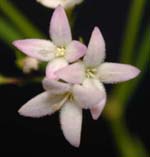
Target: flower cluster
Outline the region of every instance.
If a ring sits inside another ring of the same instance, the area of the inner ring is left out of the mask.
[[[140,73],[139,69],[130,65],[104,62],[106,56],[105,51],[105,42],[101,33],[98,27],[95,27],[92,33],[91,38],[87,47],[83,44],[78,41],[72,40],[71,32],[68,20],[65,12],[62,6],[58,6],[55,10],[51,18],[49,34],[50,34],[51,40],[36,39],[32,39],[18,40],[13,42],[13,45],[30,57],[37,59],[41,61],[47,61],[46,73],[45,77],[42,82],[45,91],[33,98],[24,105],[19,111],[20,115],[36,118],[52,114],[60,109],[60,122],[63,133],[65,137],[73,146],[78,147],[80,143],[82,120],[82,109],[89,109],[94,120],[98,119],[101,114],[106,103],[107,95],[103,83],[115,83],[119,82],[126,81],[135,77]]]

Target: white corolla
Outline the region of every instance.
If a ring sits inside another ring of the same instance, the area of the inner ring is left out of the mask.
[[[99,28],[95,27],[91,36],[87,51],[83,59],[83,60],[68,66],[67,67],[57,71],[57,76],[61,79],[69,83],[77,84],[73,87],[74,97],[78,99],[80,104],[83,108],[89,108],[93,117],[93,119],[98,119],[105,105],[106,101],[106,94],[105,89],[103,85],[103,83],[114,83],[126,81],[134,78],[140,73],[139,69],[133,66],[125,64],[114,63],[108,62],[104,62],[105,56],[106,56],[105,51],[105,42]],[[88,83],[90,82],[94,82],[94,83],[100,91],[99,93],[104,98],[99,101],[100,102],[93,101],[93,104],[90,104],[90,107],[88,102],[92,94],[92,98],[95,99],[98,97],[94,94],[91,89],[91,84]],[[88,82],[87,83],[87,79],[92,80]],[[86,96],[85,94],[85,90],[87,91]]]
[[[38,2],[45,6],[46,7],[51,8],[55,8],[59,5],[63,6],[66,10],[67,9],[74,7],[74,6],[79,4],[84,0],[37,0],[37,2]]]

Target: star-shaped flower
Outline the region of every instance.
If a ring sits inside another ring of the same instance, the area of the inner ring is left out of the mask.
[[[93,119],[98,119],[105,105],[106,101],[106,93],[104,88],[103,87],[103,83],[114,83],[126,81],[132,79],[137,76],[140,72],[140,70],[133,66],[125,64],[113,63],[104,62],[105,56],[105,42],[100,31],[96,26],[92,34],[88,47],[87,51],[82,61],[76,63],[68,66],[57,71],[57,74],[59,78],[67,82],[75,84],[73,88],[74,96],[77,100],[78,98],[78,103],[84,108],[90,108]],[[95,86],[100,89],[99,95],[104,98],[102,99],[98,102],[94,102],[89,105],[88,102],[91,97],[97,98],[97,95],[91,91],[91,86],[88,82],[84,81],[88,78],[93,82],[95,82]],[[84,90],[85,91],[86,89],[87,93],[85,94]]]
[[[45,6],[49,8],[55,8],[59,5],[63,6],[65,9],[71,8],[75,6],[76,5],[80,4],[83,0],[37,0],[37,2],[38,2]]]
[[[57,79],[57,76],[55,75],[55,71],[73,62],[84,56],[86,50],[86,46],[79,42],[74,40],[72,40],[72,37],[70,28],[68,20],[66,14],[64,10],[61,6],[58,6],[55,10],[52,16],[51,22],[50,23],[50,27],[49,31],[52,42],[48,40],[38,39],[33,39],[17,40],[13,42],[14,47],[15,46],[21,51],[27,55],[41,61],[49,61],[49,63],[46,69],[46,74],[48,74],[48,77],[52,79]]]
[[[23,105],[19,111],[21,115],[30,117],[37,118],[48,115],[50,115],[60,109],[60,121],[62,130],[65,137],[67,141],[71,144],[76,147],[79,147],[80,143],[81,132],[82,120],[82,108],[79,103],[80,99],[82,99],[82,98],[75,97],[73,90],[74,85],[54,80],[50,80],[46,78],[43,81],[43,87],[44,87],[46,91],[40,94],[33,98],[24,105]],[[93,80],[93,81],[87,79],[86,81],[85,79],[85,87],[87,83],[91,91],[88,91],[84,90],[83,93],[85,94],[83,99],[87,99],[86,95],[88,98],[87,105],[91,105],[91,104],[99,102],[99,101],[104,98],[99,94],[101,89],[96,86],[97,81]],[[94,94],[94,98],[93,95],[91,94]]]

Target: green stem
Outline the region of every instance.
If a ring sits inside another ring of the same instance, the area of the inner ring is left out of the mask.
[[[0,11],[2,11],[16,26],[26,37],[43,37],[43,34],[38,31],[39,30],[34,27],[36,26],[33,26],[30,22],[22,13],[22,12],[17,9],[10,1],[6,0],[0,0]]]
[[[144,8],[145,8],[146,0],[132,0],[132,4],[131,5],[126,28],[124,38],[123,38],[124,40],[122,45],[121,54],[121,62],[128,63],[132,63],[133,59],[134,59],[133,56],[134,49],[138,33],[140,27],[140,23],[143,16]]]
[[[72,7],[74,8],[71,8],[67,10],[66,9],[67,16],[69,20],[72,32],[73,32],[75,22],[76,18],[76,16],[74,14],[74,9],[76,8]]]
[[[2,75],[0,75],[0,85],[5,84],[16,84],[20,82],[20,80],[16,78],[7,77]]]
[[[147,64],[150,60],[150,25],[148,25],[146,29],[145,27],[145,34],[142,41],[141,45],[139,49],[139,55],[137,59],[136,65],[140,68],[141,68],[142,72],[144,70]]]

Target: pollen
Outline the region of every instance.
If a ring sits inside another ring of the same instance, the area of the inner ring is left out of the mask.
[[[58,47],[55,55],[57,56],[55,57],[64,57],[65,53],[65,48],[63,47]]]
[[[89,78],[94,78],[96,73],[96,69],[94,68],[87,68],[86,71],[86,77]]]

